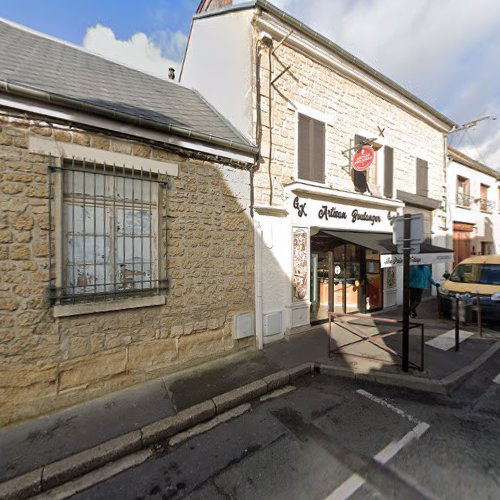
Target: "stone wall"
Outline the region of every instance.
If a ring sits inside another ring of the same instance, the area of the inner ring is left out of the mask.
[[[256,193],[256,204],[270,205],[269,159],[270,141],[269,115],[270,105],[272,118],[271,175],[273,186],[273,205],[283,205],[283,186],[295,181],[296,115],[294,104],[304,105],[328,117],[331,123],[326,126],[326,185],[340,190],[355,191],[349,172],[349,160],[341,152],[352,147],[355,134],[369,134],[371,138],[378,136],[378,127],[385,129],[381,144],[394,148],[394,194],[398,189],[414,193],[416,189],[416,157],[426,160],[429,166],[429,197],[441,200],[444,193],[444,145],[442,133],[422,120],[357,83],[348,79],[286,43],[281,45],[271,59],[272,79],[278,76],[286,67],[291,67],[272,86],[269,95],[269,59],[267,46],[261,49],[260,96],[262,112],[262,163],[255,177]],[[256,96],[257,82],[254,77],[254,117],[257,112],[255,105],[258,101]]]
[[[254,310],[253,231],[248,212],[240,201],[241,193],[248,193],[249,173],[241,170],[204,161],[190,160],[144,143],[21,119],[8,118],[2,115],[0,121],[0,309],[0,424],[7,424],[85,400],[168,372],[207,357],[254,344],[254,336],[237,342],[231,336],[234,315]],[[179,164],[179,176],[170,178],[167,194],[167,271],[170,287],[166,295],[166,305],[118,311],[54,318],[49,296],[49,195],[48,156],[30,153],[28,143],[32,134],[64,142],[135,156],[139,167],[142,157]]]

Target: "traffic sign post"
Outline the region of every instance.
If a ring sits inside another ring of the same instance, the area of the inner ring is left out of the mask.
[[[411,223],[411,214],[404,215],[404,221],[403,225],[404,231],[403,254],[403,265],[404,269],[403,288],[403,308],[402,357],[402,368],[404,372],[408,372],[409,366],[409,318],[410,306],[409,285],[410,263],[410,253]]]
[[[424,221],[423,214],[405,214],[405,215],[395,218],[393,222],[393,243],[398,245],[398,252],[402,250],[403,256],[403,315],[402,322],[403,326],[402,330],[402,367],[403,371],[408,372],[409,366],[409,324],[410,302],[410,289],[409,285],[410,277],[410,254],[420,252],[420,243],[424,241]]]

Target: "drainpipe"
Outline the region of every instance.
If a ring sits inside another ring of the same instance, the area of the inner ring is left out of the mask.
[[[260,223],[254,219],[254,231],[255,253],[255,327],[257,346],[259,350],[263,350],[263,307],[262,284],[262,229]]]

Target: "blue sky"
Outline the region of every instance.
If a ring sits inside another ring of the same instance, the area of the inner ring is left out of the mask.
[[[500,167],[500,32],[500,0],[362,0],[272,0],[276,5],[309,25],[403,86],[458,123],[463,123],[487,115],[499,116],[497,121],[486,120],[466,133],[458,133],[451,137],[452,143],[474,158],[496,168]],[[199,0],[153,0],[131,1],[105,0],[17,0],[0,2],[0,16],[78,45],[108,57],[163,77],[167,75],[170,65],[178,68],[184,52],[192,16]]]

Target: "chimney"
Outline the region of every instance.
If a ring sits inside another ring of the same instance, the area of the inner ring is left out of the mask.
[[[232,0],[201,0],[199,5],[196,11],[196,14],[204,13],[212,11],[221,9],[232,6]]]
[[[168,74],[168,78],[171,80],[175,80],[175,68],[171,67],[169,67]]]

